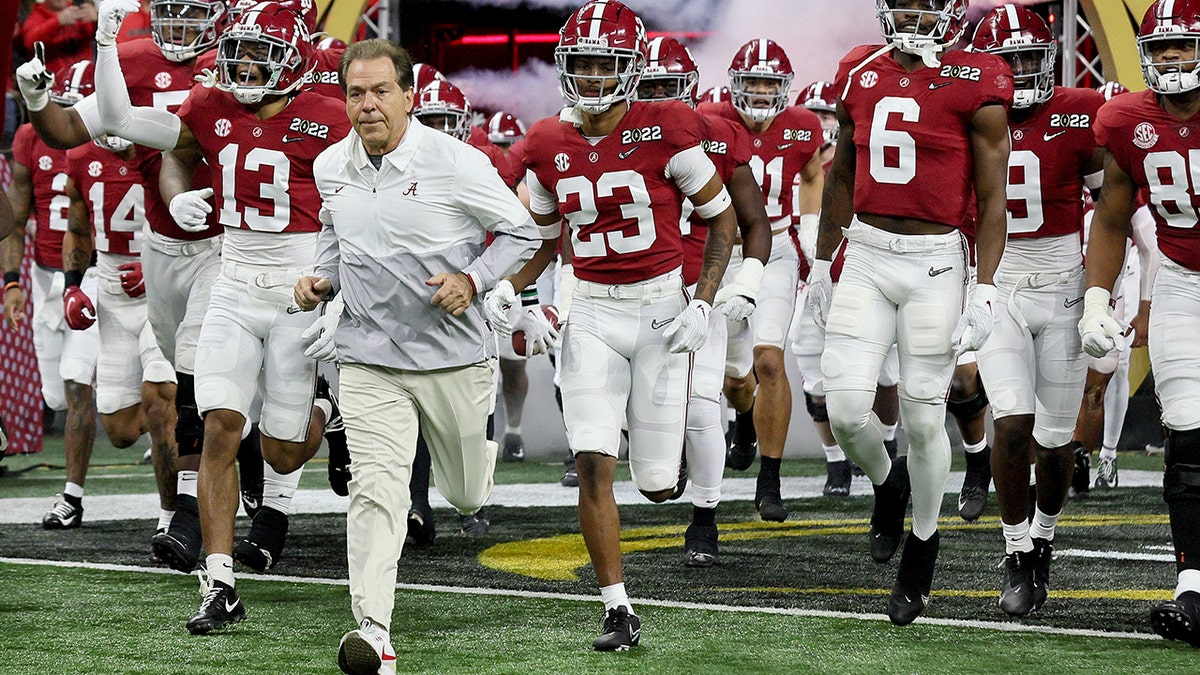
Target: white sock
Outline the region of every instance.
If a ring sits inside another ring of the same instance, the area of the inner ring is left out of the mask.
[[[157,525],[155,530],[166,530],[169,526],[175,512],[172,510],[160,509],[160,513]]]
[[[623,605],[627,608],[630,614],[634,614],[626,592],[625,585],[623,582],[606,586],[600,588],[602,598],[606,612],[610,610]]]
[[[509,434],[520,436],[521,434],[521,424],[513,425],[506,423],[506,435]]]
[[[64,495],[73,497],[81,500],[85,492],[83,486],[68,481],[65,485],[64,491]]]
[[[1039,508],[1035,508],[1035,512],[1032,524],[1029,529],[1029,533],[1032,538],[1037,538],[1053,540],[1055,532],[1056,525],[1061,513],[1050,515],[1043,513]]]
[[[987,444],[986,436],[977,443],[966,443],[964,440],[964,449],[966,453],[974,454],[975,453],[981,452],[986,448]]]
[[[209,554],[206,558],[205,566],[212,581],[219,581],[233,588],[235,583],[232,564],[232,556],[225,554]]]
[[[263,495],[262,506],[272,508],[286,515],[290,513],[292,500],[303,471],[303,466],[288,474],[279,474],[264,460],[263,470],[264,474]]]
[[[329,400],[319,398],[318,399],[314,399],[313,406],[316,409],[321,411],[324,415],[324,418],[326,425],[332,416],[332,406]]]
[[[1176,599],[1185,592],[1195,592],[1200,593],[1200,570],[1190,569],[1186,569],[1179,572],[1176,589],[1174,595]]]
[[[1017,552],[1029,552],[1033,550],[1033,544],[1030,535],[1029,525],[1027,521],[1023,521],[1014,525],[1002,522],[1002,528],[1005,541],[1005,546],[1006,554]]]
[[[895,439],[899,424],[893,424],[889,425],[885,424],[881,424],[883,431],[883,437],[885,441],[890,441]]]
[[[1117,456],[1117,451],[1115,447],[1103,447],[1103,445],[1099,453],[1099,458],[1102,460],[1115,460]]]
[[[198,471],[180,470],[177,475],[177,494],[189,496],[197,499]]]
[[[823,447],[827,462],[840,462],[846,460],[846,456],[838,444],[834,443],[833,445]]]

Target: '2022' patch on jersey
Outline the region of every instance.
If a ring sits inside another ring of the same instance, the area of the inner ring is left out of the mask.
[[[622,130],[621,141],[622,144],[630,144],[648,141],[654,141],[663,140],[662,127],[658,125],[645,127],[628,129]]]
[[[329,132],[329,126],[326,124],[319,123],[299,118],[293,118],[289,126],[289,131],[292,131],[305,134],[322,139],[327,139]]]
[[[1059,113],[1050,115],[1049,126],[1053,128],[1081,128],[1086,129],[1091,127],[1092,116],[1088,114],[1072,113]]]

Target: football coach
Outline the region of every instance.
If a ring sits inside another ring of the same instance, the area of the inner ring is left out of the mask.
[[[309,332],[319,351],[328,340],[340,368],[340,402],[351,459],[347,537],[351,605],[359,629],[348,632],[340,644],[339,663],[345,673],[375,672],[383,665],[394,667],[395,654],[389,640],[398,561],[406,534],[411,470],[419,426],[429,445],[437,488],[465,516],[483,507],[492,489],[496,446],[487,444],[486,423],[492,395],[496,342],[482,312],[482,295],[532,256],[540,241],[528,212],[481,152],[450,136],[424,127],[410,116],[415,97],[411,58],[401,46],[376,38],[350,45],[341,58],[339,71],[353,132],[317,157],[313,169],[322,204],[315,276],[302,278],[295,288],[295,302],[306,311],[340,293],[345,310],[317,321]],[[488,232],[495,240],[485,248]]]

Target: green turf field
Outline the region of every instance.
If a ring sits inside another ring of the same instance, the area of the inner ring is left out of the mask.
[[[783,524],[762,523],[745,500],[721,506],[721,566],[703,571],[681,566],[682,535],[691,506],[684,504],[622,506],[627,585],[644,622],[642,646],[627,654],[595,654],[588,649],[601,621],[595,584],[572,507],[488,507],[492,535],[472,540],[454,532],[452,511],[438,509],[439,537],[432,547],[407,547],[399,569],[402,588],[392,629],[401,672],[477,673],[612,672],[975,672],[1195,672],[1200,653],[1185,646],[1110,634],[1148,634],[1146,614],[1154,602],[1169,597],[1174,578],[1165,510],[1156,488],[1122,488],[1069,504],[1058,533],[1049,601],[1042,611],[1021,622],[1007,622],[996,606],[1002,549],[994,501],[979,523],[962,523],[948,495],[933,603],[919,623],[899,630],[882,619],[896,564],[874,565],[865,551],[870,498],[786,500],[793,515]],[[5,581],[0,608],[14,637],[0,653],[0,672],[191,673],[336,672],[336,642],[352,625],[346,586],[344,517],[336,514],[293,516],[286,556],[269,575],[238,577],[250,619],[217,636],[193,637],[183,627],[200,602],[195,578],[151,567],[145,555],[153,520],[87,521],[80,530],[46,533],[36,523],[0,525],[0,577]],[[63,481],[60,446],[35,457],[7,459],[10,474],[0,479],[0,509],[6,497],[52,497]],[[88,494],[151,492],[150,467],[136,464],[132,452],[98,447],[92,472]],[[497,466],[497,483],[556,483],[562,466],[530,464]],[[1121,468],[1161,468],[1161,457],[1121,455]],[[786,474],[820,473],[820,461],[785,461]],[[306,474],[302,487],[322,488],[324,468],[317,463]],[[16,561],[62,561],[64,568]],[[82,563],[120,566],[115,569],[86,569]]]

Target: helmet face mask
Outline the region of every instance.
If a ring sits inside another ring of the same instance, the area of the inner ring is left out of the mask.
[[[937,67],[939,54],[958,40],[964,29],[968,0],[876,0],[877,13],[883,37],[899,51],[921,57],[928,67]]]
[[[216,59],[217,79],[216,86],[221,90],[231,92],[239,102],[249,105],[257,104],[269,96],[285,96],[303,85],[305,75],[316,65],[311,57],[313,49],[306,26],[297,14],[272,3],[261,3],[244,12],[238,23],[228,29],[219,39]]]
[[[415,101],[412,114],[422,125],[448,134],[464,142],[469,138],[470,132],[472,112],[470,104],[460,89],[446,80],[435,80],[420,91]]]
[[[487,123],[489,141],[498,146],[505,148],[522,139],[526,132],[524,124],[512,114],[501,111],[492,114]]]
[[[566,101],[591,115],[603,113],[616,104],[633,100],[637,91],[638,80],[647,61],[647,38],[642,22],[634,12],[615,0],[590,1],[574,13],[560,31],[559,43],[554,52],[561,92]]]
[[[177,62],[187,61],[212,48],[217,42],[225,23],[227,8],[225,0],[151,0],[150,7],[151,35],[165,58]]]
[[[1190,91],[1200,88],[1200,0],[1156,0],[1146,12],[1138,33],[1137,43],[1144,79],[1149,88],[1158,94],[1176,94]]]
[[[99,147],[114,153],[121,153],[125,151],[133,145],[131,141],[120,137],[107,134],[104,134],[92,141]]]
[[[979,24],[972,40],[971,48],[976,51],[1000,56],[1007,62],[1014,76],[1014,95],[1013,108],[1026,109],[1043,103],[1053,96],[1057,43],[1044,19],[1026,7],[1014,5],[1004,5],[989,12]]]
[[[698,103],[697,93],[699,81],[699,70],[689,49],[673,38],[667,37],[657,37],[649,43],[648,62],[642,73],[638,86],[636,99],[641,100],[680,100],[694,108]]]
[[[1050,99],[1053,93],[1056,44],[1052,43],[1048,45],[1032,45],[1028,47],[1018,47],[1003,51],[992,52],[1002,57],[1009,64],[1014,76],[1014,96],[1013,107],[1017,109],[1031,108]]]

